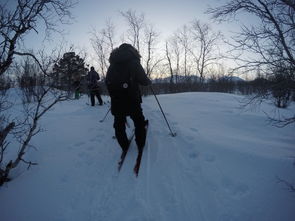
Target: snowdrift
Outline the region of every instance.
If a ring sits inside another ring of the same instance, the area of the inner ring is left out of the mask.
[[[107,112],[109,105],[91,107],[86,104],[89,99],[85,96],[78,100],[64,102],[57,105],[43,118],[41,124],[46,131],[37,135],[32,141],[37,150],[31,149],[25,157],[39,164],[27,170],[25,165],[13,172],[14,180],[0,188],[0,221],[59,221],[90,221],[94,220],[107,221],[118,221],[153,220],[157,221],[234,220],[244,221],[255,220],[265,221],[276,220],[295,221],[295,196],[280,179],[295,184],[295,170],[294,166],[295,146],[294,125],[279,129],[268,124],[264,112],[270,113],[274,112],[274,107],[265,103],[258,109],[246,111],[240,108],[240,100],[244,97],[230,94],[214,93],[182,93],[158,96],[173,130],[177,133],[177,137],[171,137],[157,104],[152,96],[143,98],[144,115],[149,119],[149,128],[139,176],[135,177],[133,171],[137,153],[136,145],[133,141],[121,171],[116,170],[120,154],[120,149],[115,139],[112,124],[113,119],[110,114],[103,123],[99,122]],[[294,112],[294,106],[288,110],[285,110],[286,114]],[[128,132],[132,131],[132,123],[129,119],[131,128],[127,128]],[[110,98],[104,97],[105,102]]]

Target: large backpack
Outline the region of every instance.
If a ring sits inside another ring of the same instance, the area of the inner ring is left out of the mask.
[[[132,74],[128,69],[127,65],[111,65],[108,71],[106,79],[106,84],[111,97],[114,96],[121,96],[119,97],[126,96],[132,96],[131,91],[132,93],[132,89],[134,82],[132,75]]]
[[[141,97],[138,85],[135,80],[133,76],[131,71],[129,70],[128,65],[120,65],[116,64],[110,66],[106,78],[106,83],[111,99],[111,108],[112,114],[117,115],[129,115],[130,113],[140,109]]]

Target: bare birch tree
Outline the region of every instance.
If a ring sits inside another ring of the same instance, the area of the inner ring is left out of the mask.
[[[208,24],[204,23],[202,23],[198,20],[194,20],[192,23],[190,31],[192,36],[192,41],[191,48],[188,49],[191,53],[195,62],[197,73],[199,74],[200,78],[200,82],[203,83],[205,78],[206,70],[209,66],[215,63],[218,58],[218,53],[219,51],[217,45],[218,41],[221,37],[221,33],[219,32],[213,32],[213,31]]]
[[[289,96],[288,93],[295,94],[295,19],[295,5],[293,0],[232,0],[219,7],[209,9],[208,13],[212,14],[213,19],[220,21],[230,20],[238,17],[237,15],[244,13],[254,16],[257,20],[255,24],[243,26],[238,36],[234,37],[234,43],[232,43],[233,51],[238,55],[233,58],[241,62],[238,68],[250,71],[257,70],[257,68],[268,75],[274,76],[273,79],[284,79],[278,82],[271,80],[272,81],[265,93],[256,97],[258,99],[268,98],[273,95],[272,90],[277,87],[280,90],[278,95],[285,91],[285,96]],[[291,117],[286,117],[290,123],[294,122],[295,116]],[[251,56],[242,56],[246,53]],[[279,75],[282,77],[277,78]]]
[[[49,33],[52,31],[58,31],[57,24],[62,23],[68,23],[72,18],[70,11],[74,3],[70,0],[46,0],[48,1],[40,0],[14,0],[9,3],[13,2],[16,6],[13,10],[3,1],[1,1],[0,6],[0,75],[2,75],[9,67],[12,63],[20,42],[25,34],[29,33],[30,31],[34,31],[38,33],[38,29],[40,29],[40,23],[43,23],[46,29],[46,32]]]
[[[172,84],[174,81],[174,74],[172,64],[172,55],[169,49],[168,42],[169,41],[166,41],[165,48],[165,52],[166,58],[168,62],[168,66],[170,75],[170,83]]]
[[[90,40],[93,48],[98,58],[98,62],[100,70],[100,73],[105,77],[108,66],[108,59],[109,55],[114,48],[114,44],[116,43],[115,36],[115,26],[111,20],[112,19],[107,19],[106,22],[106,27],[100,30],[99,31],[95,30],[92,31]]]
[[[155,29],[153,25],[146,25],[145,30],[145,36],[144,41],[146,49],[145,58],[145,66],[146,72],[148,77],[151,77],[151,75],[155,66],[159,64],[162,60],[163,59],[159,56],[157,56],[155,55],[156,51],[156,47],[159,35],[159,34]]]
[[[57,103],[69,99],[69,92],[56,89],[51,85],[55,83],[52,79],[53,76],[51,71],[53,64],[58,60],[51,57],[45,57],[44,52],[40,52],[39,56],[32,54],[26,54],[29,56],[34,57],[32,65],[34,68],[30,70],[34,76],[39,75],[42,80],[37,83],[24,85],[24,87],[30,87],[30,95],[32,99],[27,100],[27,95],[22,95],[23,110],[19,117],[10,118],[8,112],[14,106],[10,105],[9,107],[2,105],[1,110],[2,118],[4,117],[6,124],[3,128],[3,121],[1,122],[0,145],[0,185],[11,180],[10,172],[22,162],[28,165],[29,168],[32,165],[36,165],[36,163],[26,159],[25,155],[31,145],[30,143],[33,137],[42,131],[38,124],[41,117]],[[19,144],[19,148],[17,148],[15,143],[11,145],[7,138],[10,133],[13,136]],[[6,155],[7,151],[11,152],[15,152],[15,159],[8,159]],[[27,71],[25,65],[23,69],[20,65],[21,70],[17,71],[21,73]],[[27,93],[29,90],[23,90],[23,93]]]
[[[107,44],[110,51],[112,51],[114,49],[115,39],[115,25],[113,23],[111,19],[107,19],[106,22],[106,27],[101,31],[102,35],[106,38],[106,44]]]
[[[50,67],[53,61],[52,57],[46,58],[44,53],[40,53],[38,58],[34,53],[24,50],[19,46],[25,35],[32,31],[38,32],[42,29],[40,24],[43,24],[47,37],[52,32],[60,32],[58,25],[62,23],[69,23],[72,18],[70,11],[74,4],[71,0],[15,0],[8,3],[3,1],[0,4],[0,77],[7,73],[14,60],[14,56],[29,56],[34,60],[45,77],[49,76],[48,68]],[[25,113],[22,119],[17,120],[10,118],[9,110],[14,105],[8,102],[8,98],[2,92],[0,102],[0,185],[10,180],[9,174],[12,169],[18,166],[21,161],[30,165],[35,163],[25,160],[24,156],[27,149],[30,145],[31,138],[39,132],[38,122],[43,115],[54,105],[58,102],[67,98],[64,94],[56,93],[47,83],[46,87],[43,83],[43,87],[37,87],[33,94],[35,97],[34,105],[29,108],[24,107]],[[9,146],[8,136],[12,134],[20,141],[20,147],[16,155],[16,159],[7,160],[5,154]],[[28,104],[25,100],[23,104]]]
[[[136,11],[134,10],[129,9],[128,11],[124,12],[120,12],[123,17],[126,21],[129,27],[127,36],[130,41],[131,41],[133,46],[141,53],[141,42],[142,36],[145,25],[145,17],[143,13],[139,15],[138,15]]]
[[[99,33],[95,32],[92,33],[91,42],[92,46],[98,58],[98,62],[100,70],[100,73],[105,77],[107,69],[107,55],[108,51],[106,45],[105,37]]]
[[[295,62],[294,57],[295,50],[294,29],[295,26],[294,17],[295,10],[291,3],[295,1],[279,0],[270,0],[272,1],[260,0],[256,1],[252,0],[239,0],[237,1],[231,1],[221,7],[208,9],[208,13],[212,14],[213,19],[220,21],[228,20],[240,13],[247,13],[255,16],[260,21],[252,25],[243,26],[238,36],[234,36],[233,50],[239,53],[239,55],[244,51],[256,55],[251,57],[236,57],[234,58],[244,63],[238,67],[241,68],[245,68],[249,70],[256,70],[258,65],[261,70],[267,71],[271,68],[285,68],[285,65],[289,66],[294,69]]]
[[[183,51],[184,55],[183,65],[184,71],[184,76],[187,77],[188,77],[188,57],[190,44],[189,41],[189,31],[187,25],[184,25],[177,33],[176,35],[179,41]]]
[[[172,50],[174,55],[174,59],[176,64],[175,71],[175,83],[178,83],[178,78],[180,70],[180,52],[181,54],[179,42],[177,38],[177,37],[174,36],[171,40]]]

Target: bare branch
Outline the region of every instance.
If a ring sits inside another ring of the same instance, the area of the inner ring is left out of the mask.
[[[129,37],[130,37],[132,41],[132,45],[141,53],[140,48],[140,38],[142,30],[144,27],[145,21],[145,17],[143,13],[139,15],[137,15],[137,12],[130,9],[128,11],[124,12],[120,12],[120,13],[125,19],[130,29],[129,30]]]
[[[37,32],[38,28],[39,22],[43,22],[46,28],[46,32],[49,33],[52,31],[60,31],[56,28],[58,25],[58,23],[66,23],[72,19],[71,15],[70,10],[74,5],[73,0],[49,0],[45,1],[35,0],[18,0],[14,9],[10,9],[6,4],[0,3],[0,8],[1,16],[0,23],[0,69],[0,75],[2,75],[9,67],[12,63],[18,43],[21,41],[23,36],[33,30]]]

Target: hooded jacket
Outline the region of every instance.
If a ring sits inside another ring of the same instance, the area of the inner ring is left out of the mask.
[[[123,44],[118,48],[114,49],[109,58],[110,64],[107,72],[106,79],[106,83],[111,99],[111,108],[113,115],[120,114],[128,115],[137,108],[140,107],[140,103],[142,102],[140,88],[139,90],[139,85],[148,86],[151,82],[146,75],[146,74],[143,68],[140,63],[140,56],[135,48],[128,44]]]

